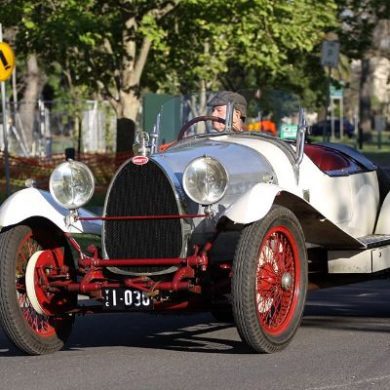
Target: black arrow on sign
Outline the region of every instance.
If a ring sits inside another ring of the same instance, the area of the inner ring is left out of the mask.
[[[11,67],[8,63],[8,62],[3,53],[4,52],[0,50],[0,60],[2,63],[5,69],[6,70],[7,70]]]

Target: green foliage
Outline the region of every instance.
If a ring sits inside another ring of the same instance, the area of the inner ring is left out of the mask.
[[[310,77],[323,74],[319,64],[319,45],[326,30],[337,25],[335,3],[330,0],[320,2],[303,0],[285,1],[253,0],[254,1],[238,0],[234,2],[200,0],[182,1],[162,23],[166,31],[166,45],[164,50],[154,49],[152,58],[147,65],[146,82],[165,92],[173,92],[172,84],[185,93],[198,88],[201,79],[206,82],[207,87],[214,88],[222,87],[236,89],[242,88],[244,84],[251,87],[282,81],[297,85],[308,86]],[[318,65],[314,67],[317,73],[312,72],[310,67],[316,60]],[[315,49],[317,54],[312,54]]]
[[[315,101],[321,93],[306,92],[309,87],[315,86],[314,90],[319,90],[323,76],[319,63],[319,48],[324,32],[337,26],[335,0],[324,0],[320,2],[313,0],[237,0],[233,1],[217,0],[14,0],[6,2],[1,13],[10,16],[8,24],[17,27],[17,53],[37,52],[41,64],[48,74],[53,73],[55,64],[60,65],[68,85],[74,91],[79,87],[83,93],[97,93],[117,101],[120,95],[132,91],[139,93],[142,88],[171,93],[194,91],[204,85],[208,88],[228,87],[234,89],[267,85],[273,83],[290,85],[304,94],[307,101]],[[135,69],[139,61],[142,45],[147,41],[151,42],[151,48],[141,82],[137,81]]]
[[[389,19],[390,15],[390,2],[387,0],[336,0],[338,7],[339,16],[341,23],[338,30],[339,39],[341,43],[342,51],[351,58],[356,58],[361,59],[365,52],[372,47],[372,34],[379,20],[384,19]]]

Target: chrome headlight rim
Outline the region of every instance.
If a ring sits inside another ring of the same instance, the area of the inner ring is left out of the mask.
[[[218,203],[224,196],[227,190],[229,180],[229,176],[227,171],[223,164],[219,160],[215,158],[210,156],[205,155],[203,156],[197,157],[188,163],[183,173],[182,182],[184,190],[187,196],[194,202],[204,206],[207,206]],[[201,199],[195,196],[189,188],[188,189],[187,181],[189,170],[195,166],[193,165],[199,162],[205,162],[208,167],[212,166],[212,164],[215,164],[214,168],[219,169],[223,176],[224,182],[223,186],[223,190],[219,192],[218,196],[211,199]]]
[[[74,210],[80,208],[90,201],[95,191],[95,179],[93,174],[89,167],[86,164],[79,161],[69,159],[57,166],[50,175],[49,188],[51,194],[56,203],[65,208],[70,210]],[[73,180],[77,171],[82,173],[87,180],[80,183],[74,183]],[[64,172],[67,172],[71,179],[71,185],[67,185]],[[77,191],[76,184],[83,186],[83,191]],[[67,190],[71,189],[71,196],[66,197]],[[76,196],[82,194],[81,200],[77,200]]]

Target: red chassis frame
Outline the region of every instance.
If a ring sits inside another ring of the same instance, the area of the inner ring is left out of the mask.
[[[106,288],[133,288],[145,292],[153,301],[154,311],[177,310],[185,310],[192,311],[207,310],[211,305],[211,300],[205,298],[224,294],[230,291],[231,266],[231,259],[210,268],[208,254],[220,232],[216,231],[213,237],[201,247],[194,245],[193,254],[185,258],[137,258],[115,259],[102,259],[96,246],[90,245],[87,250],[91,255],[86,255],[71,234],[66,234],[69,243],[79,254],[77,274],[80,278],[76,282],[68,266],[64,266],[59,269],[44,270],[45,258],[39,260],[41,266],[37,266],[37,272],[39,276],[39,290],[54,293],[78,293],[86,295],[95,300],[103,299],[102,290]],[[143,266],[174,266],[178,267],[174,273],[169,274],[170,280],[166,281],[156,281],[147,276],[131,276],[109,277],[103,270],[108,267],[120,267]],[[110,220],[190,218],[203,218],[207,215],[162,215],[160,216],[132,216],[110,217],[79,217],[78,220]],[[186,294],[184,299],[160,301],[154,298],[162,291],[173,293],[181,291],[186,291],[193,294]],[[69,313],[86,312],[91,313],[111,311],[100,305],[93,306],[79,306],[65,311]],[[205,287],[202,283],[205,275],[213,274],[213,283]],[[51,256],[50,251],[44,251],[40,256]]]

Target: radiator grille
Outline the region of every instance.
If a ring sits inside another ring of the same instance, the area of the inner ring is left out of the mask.
[[[105,216],[125,216],[142,215],[146,216],[161,215],[175,215],[179,214],[177,202],[171,185],[164,173],[152,160],[144,165],[136,165],[130,162],[123,167],[116,177],[109,192],[105,212]],[[109,258],[152,258],[179,257],[182,246],[182,239],[181,224],[179,219],[164,219],[158,220],[108,221],[104,221],[104,243],[106,252]],[[121,269],[138,273],[157,272],[167,268],[166,266],[160,267],[134,267]]]

